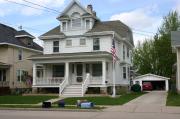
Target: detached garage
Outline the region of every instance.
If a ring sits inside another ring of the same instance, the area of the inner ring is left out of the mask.
[[[133,84],[140,84],[142,90],[143,88],[143,84],[148,83],[150,83],[152,86],[152,90],[163,90],[168,91],[169,89],[169,80],[170,78],[160,76],[152,74],[147,74],[140,76],[136,77],[133,81]]]

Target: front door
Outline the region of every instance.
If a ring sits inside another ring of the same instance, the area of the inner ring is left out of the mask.
[[[81,64],[77,64],[76,67],[76,82],[78,83],[82,83],[83,81],[83,65]]]

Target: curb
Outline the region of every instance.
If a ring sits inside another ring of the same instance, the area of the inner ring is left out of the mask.
[[[92,109],[60,109],[46,108],[0,108],[0,110],[10,110],[14,111],[12,110],[17,111],[60,111],[75,112],[101,112],[104,110]]]

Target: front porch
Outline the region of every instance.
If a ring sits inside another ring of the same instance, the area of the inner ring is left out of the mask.
[[[7,72],[10,66],[10,65],[0,62],[0,87],[9,87],[9,81],[7,79]]]
[[[61,83],[65,80],[69,81],[68,82],[68,85],[82,85],[86,79],[88,74],[89,74],[89,78],[88,87],[105,87],[109,82],[111,75],[111,71],[110,73],[111,67],[111,62],[103,61],[96,61],[92,62],[75,62],[55,63],[37,63],[33,65],[33,87],[59,87]]]
[[[111,81],[112,73],[112,57],[111,53],[105,52],[86,52],[82,53],[71,53],[51,54],[41,55],[35,56],[29,59],[33,60],[33,87],[36,88],[59,88],[59,94],[67,97],[68,96],[73,96],[71,97],[80,96],[84,96],[85,93],[89,86],[90,87],[106,87],[110,84],[112,84],[112,79]]]

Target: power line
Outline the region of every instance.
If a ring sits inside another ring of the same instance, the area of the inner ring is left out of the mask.
[[[4,0],[4,1],[8,1],[7,2],[19,5],[24,6],[35,9],[40,10],[44,10],[48,12],[56,14],[56,13],[53,12],[46,9],[39,8],[31,6],[26,4],[20,3],[13,1],[8,0]]]
[[[59,11],[45,6],[32,2],[25,0],[21,0],[23,1],[37,6],[50,10],[54,12],[59,13]]]
[[[42,10],[46,10],[48,12],[54,13],[55,15],[55,11],[57,13],[61,13],[56,10],[51,8],[45,7],[47,6],[40,5],[36,3],[25,0],[21,0],[23,1],[31,4],[34,5],[41,7],[43,8],[39,8],[31,6],[26,4],[20,3],[13,1],[7,0],[3,0],[5,1],[16,4],[23,6],[29,7],[35,9]],[[145,36],[149,36],[152,37],[152,35],[148,35],[151,34],[155,35],[155,33],[147,31],[137,29],[133,28],[131,29],[134,29],[133,33]],[[33,28],[27,27],[23,27],[25,28],[33,30],[39,31],[43,32],[40,30],[38,30]],[[139,33],[139,32],[143,32],[144,33]],[[148,34],[144,34],[145,33],[146,33]]]

